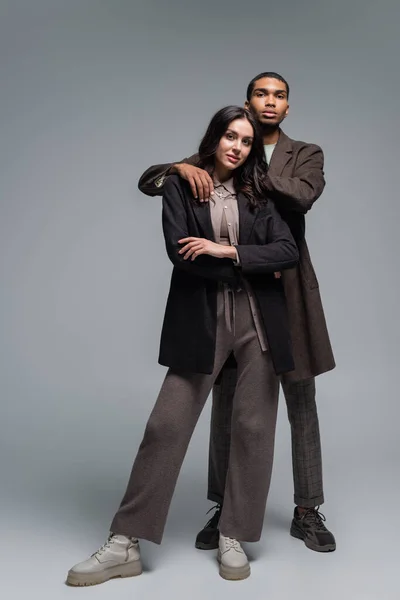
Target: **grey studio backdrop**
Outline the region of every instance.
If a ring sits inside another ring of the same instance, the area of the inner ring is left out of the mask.
[[[399,118],[398,39],[399,5],[397,0],[288,1],[271,6],[261,1],[210,2],[101,0],[0,1],[1,121],[0,153],[1,399],[1,512],[2,548],[0,588],[3,598],[37,597],[50,598],[141,594],[153,598],[244,596],[256,598],[397,599],[396,572],[398,549],[394,531],[399,491],[398,317],[398,162]],[[338,368],[318,379],[318,400],[323,447],[326,503],[323,508],[339,545],[334,555],[314,554],[288,535],[293,502],[289,428],[283,401],[280,406],[275,465],[263,540],[247,547],[253,562],[251,579],[235,585],[219,578],[214,554],[194,550],[194,536],[205,520],[208,431],[210,405],[205,409],[194,436],[176,490],[162,547],[142,543],[146,571],[144,576],[83,590],[63,586],[67,568],[91,554],[105,539],[112,516],[119,503],[147,419],[166,371],[157,364],[159,337],[171,269],[165,254],[160,221],[161,199],[142,196],[136,186],[139,175],[151,164],[177,159],[194,152],[212,114],[223,105],[243,102],[247,82],[263,69],[280,71],[291,83],[291,113],[283,128],[292,137],[318,143],[325,150],[327,188],[307,218],[308,241],[319,280]]]

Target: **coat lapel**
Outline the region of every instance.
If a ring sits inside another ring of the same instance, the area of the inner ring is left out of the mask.
[[[209,202],[201,203],[197,201],[192,201],[192,205],[193,211],[197,221],[200,228],[203,232],[205,238],[210,240],[215,241],[214,231],[212,225],[210,207]]]
[[[257,215],[259,211],[259,208],[250,209],[248,200],[243,194],[239,193],[237,198],[238,202],[239,220],[239,244],[246,244],[250,238]]]
[[[293,151],[293,144],[291,139],[281,130],[279,139],[272,155],[268,171],[270,175],[274,176],[278,176],[282,175],[283,170],[290,159]]]

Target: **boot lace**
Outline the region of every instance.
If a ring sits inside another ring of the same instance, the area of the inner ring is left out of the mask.
[[[227,550],[233,549],[239,552],[242,552],[242,549],[240,543],[236,539],[228,537],[225,537],[226,550],[229,551]]]
[[[319,506],[315,508],[311,508],[306,511],[302,517],[303,520],[307,521],[307,523],[319,530],[325,531],[326,529],[324,522],[326,519],[325,515],[319,511]]]
[[[210,508],[208,512],[205,514],[209,514],[212,510],[216,510],[214,514],[209,520],[204,527],[204,529],[211,527],[211,528],[215,529],[217,526],[219,520],[222,507],[220,504],[216,504],[216,505]]]
[[[111,533],[108,538],[106,542],[94,553],[90,556],[94,557],[99,556],[105,552],[107,548],[108,550],[114,542],[113,538],[114,536],[115,535]]]

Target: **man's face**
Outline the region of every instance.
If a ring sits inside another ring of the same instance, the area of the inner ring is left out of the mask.
[[[287,117],[289,109],[288,99],[286,85],[279,80],[272,78],[262,78],[255,82],[250,100],[245,103],[246,108],[250,109],[262,126],[267,126],[276,127]]]

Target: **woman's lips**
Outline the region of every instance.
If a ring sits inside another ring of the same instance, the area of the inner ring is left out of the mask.
[[[228,160],[231,162],[236,164],[239,160],[239,158],[232,155],[227,155]]]

